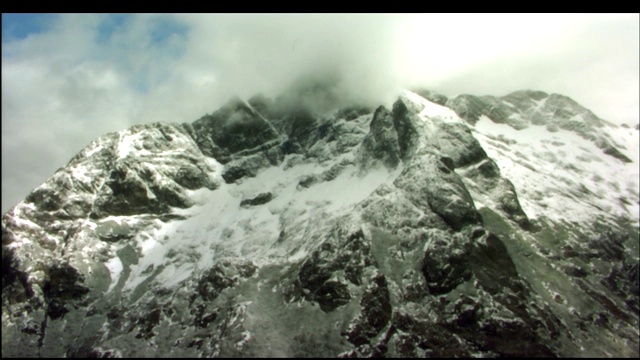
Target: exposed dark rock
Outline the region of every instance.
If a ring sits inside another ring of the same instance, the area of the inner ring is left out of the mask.
[[[210,180],[208,175],[201,169],[193,165],[189,164],[185,164],[180,167],[175,175],[174,180],[178,184],[188,189],[193,190],[199,189],[205,187],[213,191],[217,186],[214,182]]]
[[[102,239],[108,241],[116,241],[127,238],[131,237],[131,230],[129,226],[125,223],[120,224],[113,220],[109,220],[101,223],[96,227],[96,234]]]
[[[372,327],[376,334],[380,332],[387,324],[391,317],[391,310],[390,297],[386,279],[384,275],[378,274],[373,280],[372,284],[363,295],[361,303],[363,317],[366,321],[366,323]]]
[[[508,357],[557,357],[557,355],[547,346],[542,343],[537,335],[531,328],[520,322],[499,322],[491,321],[481,328],[480,336],[472,336],[471,338],[483,351],[490,351]]]
[[[562,249],[562,255],[563,257],[568,259],[571,258],[579,257],[580,255],[581,254],[570,245],[564,245]]]
[[[347,304],[350,300],[351,296],[348,290],[348,286],[344,282],[330,280],[322,283],[313,293],[313,299],[318,302],[321,309],[326,312],[329,312],[340,306]]]
[[[240,166],[235,166],[231,167],[225,168],[225,170],[222,174],[222,176],[226,183],[232,183],[241,178],[247,175],[247,171],[243,168]]]
[[[566,274],[573,277],[578,277],[583,278],[587,276],[588,272],[582,267],[581,266],[569,265],[570,266],[565,266],[563,269]]]
[[[294,140],[290,139],[287,140],[281,144],[282,151],[284,155],[300,153],[303,153],[303,149],[301,145]]]
[[[70,358],[115,358],[119,357],[116,351],[114,350],[87,349],[80,349],[78,350],[70,351],[67,353]]]
[[[268,193],[262,193],[253,198],[249,199],[245,199],[241,201],[240,206],[243,207],[247,207],[265,204],[272,200],[273,196],[270,192],[266,192]]]
[[[277,165],[281,163],[284,157],[284,155],[280,146],[272,146],[270,143],[265,146],[260,148],[253,149],[253,151],[245,153],[245,156],[239,157],[231,161],[226,164],[222,173],[222,177],[226,183],[233,183],[244,177],[255,177],[259,171],[267,167]]]
[[[596,239],[591,240],[589,243],[589,247],[597,252],[599,256],[601,256],[607,260],[623,261],[625,250],[624,244],[627,240],[629,235],[627,234],[610,229],[601,233],[601,235]]]
[[[221,154],[213,154],[215,148],[211,146],[207,146],[207,139],[220,148],[227,151],[231,154],[247,149],[253,148],[278,138],[279,134],[275,130],[272,125],[259,114],[240,99],[234,98],[219,110],[196,121],[192,125],[195,134],[199,134],[196,141],[201,148],[211,148],[210,151],[214,157]]]
[[[398,144],[400,152],[400,157],[404,160],[408,160],[413,154],[415,152],[418,141],[419,133],[416,127],[416,120],[413,118],[417,115],[410,113],[406,104],[401,100],[399,100],[394,103],[392,113],[394,126],[397,134]]]
[[[611,145],[608,145],[603,149],[605,153],[606,154],[618,159],[622,161],[627,163],[631,163],[633,161],[619,151],[618,149]]]
[[[425,253],[421,269],[430,293],[434,295],[438,295],[448,293],[462,283],[469,280],[472,274],[468,261],[470,246],[462,237],[454,236],[449,239],[438,236],[434,236],[428,240],[429,246]]]
[[[58,192],[50,188],[46,187],[39,187],[33,191],[27,196],[26,201],[34,203],[38,207],[45,211],[54,211],[60,208],[62,200]]]
[[[388,168],[394,168],[400,163],[400,151],[397,133],[396,132],[393,119],[391,112],[381,105],[375,112],[372,120],[370,124],[370,132],[365,138],[362,144],[363,156],[368,159],[368,157],[379,160]],[[366,165],[367,160],[363,158],[363,165]]]
[[[471,95],[460,95],[453,99],[448,99],[447,106],[454,110],[460,117],[468,122],[473,125],[478,121],[480,116],[484,114],[489,106],[478,97]]]
[[[503,242],[494,234],[490,232],[485,232],[482,236],[476,239],[472,242],[473,248],[470,252],[469,265],[480,284],[488,293],[495,294],[501,291],[504,287],[508,287],[517,294],[521,294],[524,290],[515,266]]]
[[[422,154],[416,159],[408,164],[394,183],[398,188],[402,189],[409,200],[416,206],[436,213],[452,228],[458,230],[465,226],[480,223],[481,218],[474,205],[470,194],[458,174],[450,170],[437,156]]]
[[[307,188],[321,180],[315,175],[306,175],[299,181],[298,186],[299,187],[303,188]]]
[[[62,210],[72,219],[85,217],[91,210],[91,203],[82,199],[70,199],[63,205]]]
[[[390,301],[390,297],[386,279],[383,274],[378,273],[371,279],[371,283],[364,293],[360,303],[361,307],[361,314],[350,327],[350,330],[344,334],[350,342],[356,346],[366,345],[370,343],[372,338],[379,334],[382,329],[389,323],[392,315],[392,309]]]
[[[48,268],[47,276],[43,287],[43,291],[46,298],[51,299],[71,300],[80,298],[89,292],[88,288],[81,284],[84,280],[84,277],[73,267],[65,262],[60,264],[56,264]]]
[[[317,120],[312,113],[305,109],[301,109],[287,116],[283,121],[288,124],[287,134],[289,139],[294,141],[299,144],[304,149],[308,148],[311,145],[314,138],[314,133],[318,125]]]
[[[438,126],[438,130],[435,135],[438,140],[438,145],[440,149],[452,159],[456,167],[461,167],[476,163],[487,158],[487,154],[472,134],[470,130],[465,124],[457,123],[444,123]]]
[[[615,294],[624,299],[627,306],[636,313],[640,307],[640,270],[639,272],[640,265],[636,262],[622,262],[619,267],[612,267],[610,273],[600,282]]]
[[[588,285],[581,279],[577,279],[576,282],[583,291],[599,303],[610,313],[614,316],[628,323],[632,323],[632,319],[630,315],[618,307],[615,302],[602,293],[593,289],[592,287]]]
[[[449,170],[454,171],[456,166],[455,165],[454,161],[450,157],[444,156],[440,158],[440,160]]]
[[[168,203],[158,201],[158,197],[152,196],[146,183],[140,175],[145,176],[145,174],[140,174],[135,170],[129,167],[125,164],[118,164],[111,172],[107,181],[101,192],[96,200],[94,212],[98,218],[110,215],[128,215],[148,213],[160,213],[168,211]],[[166,194],[166,198],[173,199],[176,197]]]
[[[517,108],[521,110],[525,110],[529,108],[537,101],[541,101],[549,96],[547,93],[541,91],[525,90],[519,90],[511,93],[501,98],[504,100],[515,106]]]
[[[206,313],[208,307],[204,304],[199,304],[196,309],[194,316],[194,325],[201,328],[207,328],[211,322],[215,321],[218,316],[217,310],[211,313]]]
[[[196,130],[192,124],[188,123],[183,123],[182,125],[190,136],[193,138],[201,152],[206,156],[214,158],[219,162],[225,164],[231,160],[231,155],[230,150],[224,149],[217,145],[211,137],[208,137],[206,133],[201,133]],[[198,126],[198,131],[202,129],[202,126]]]
[[[47,308],[47,316],[48,316],[53,320],[57,320],[63,318],[65,314],[69,312],[69,310],[65,307],[63,302],[57,299],[53,299],[49,301]]]
[[[153,331],[154,327],[160,322],[162,312],[160,308],[156,307],[151,309],[137,318],[137,326],[139,327],[139,331],[136,335],[135,338],[149,339],[155,335],[156,335]]]
[[[217,298],[222,291],[230,287],[235,286],[240,279],[250,277],[257,271],[257,267],[250,261],[244,261],[238,262],[222,261],[205,272],[199,280],[197,288],[198,293],[204,300],[211,301]]]
[[[483,177],[488,178],[496,178],[500,176],[500,170],[496,163],[492,160],[491,159],[487,159],[481,163],[477,168],[480,173],[481,173]]]
[[[5,243],[5,238],[11,235],[6,234],[6,230],[3,226],[2,230],[3,234],[2,259],[2,280],[3,302],[13,303],[25,301],[33,297],[33,291],[28,282],[28,274],[19,269],[19,263],[14,254],[14,250],[7,247]]]
[[[323,181],[331,181],[333,180],[340,175],[340,173],[344,170],[345,166],[344,164],[336,164],[327,170],[323,172],[320,176]]]
[[[61,319],[69,310],[66,306],[68,302],[79,299],[89,293],[90,289],[81,284],[85,278],[74,268],[66,263],[52,265],[47,270],[45,281],[42,289],[46,305],[46,315],[53,320]],[[42,335],[43,337],[46,326],[46,319],[42,326],[43,330]]]
[[[305,262],[300,270],[299,277],[301,287],[309,291],[306,295],[308,300],[318,302],[322,310],[326,312],[330,312],[339,306],[345,305],[351,298],[347,285],[339,281],[329,280],[333,271],[337,270],[339,263],[334,259],[321,257],[319,252],[314,252],[311,258]],[[325,250],[334,251],[332,246],[324,246]],[[329,243],[324,244],[329,245]]]
[[[504,211],[507,214],[508,218],[516,222],[523,230],[532,230],[533,226],[529,220],[527,215],[523,210],[518,199],[515,188],[509,180],[505,179],[501,179],[499,182],[500,189],[499,190],[497,200],[499,204],[500,210]]]
[[[298,276],[298,284],[308,301],[316,301],[324,312],[329,312],[340,306],[347,304],[351,300],[351,295],[346,284],[339,281],[329,280],[334,272],[342,270],[349,274],[348,278],[351,283],[361,284],[361,276],[363,268],[372,264],[369,252],[369,247],[365,245],[363,231],[358,231],[342,239],[335,239],[343,244],[338,248],[331,240],[324,243],[307,258],[300,269]]]

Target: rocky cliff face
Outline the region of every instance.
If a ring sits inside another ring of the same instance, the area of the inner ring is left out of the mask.
[[[109,134],[94,141],[2,218],[2,356],[174,357],[179,356],[328,356],[351,357],[480,356],[638,356],[638,230],[637,129],[612,126],[566,97],[531,91],[516,92],[501,98],[464,95],[451,99],[430,91],[404,92],[391,108],[347,107],[327,113],[282,96],[274,101],[258,95],[247,102],[238,99],[190,124],[148,124]],[[611,179],[613,173],[626,174],[626,178]]]

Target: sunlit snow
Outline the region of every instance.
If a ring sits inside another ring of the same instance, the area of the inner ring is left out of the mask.
[[[476,136],[489,156],[495,159],[503,175],[514,183],[523,209],[530,218],[546,217],[558,222],[564,221],[589,224],[596,217],[606,215],[614,215],[632,218],[638,223],[638,160],[637,141],[632,141],[631,136],[615,137],[625,142],[627,149],[624,153],[632,159],[633,163],[624,163],[606,154],[594,144],[572,132],[560,129],[556,132],[549,132],[545,126],[532,125],[525,130],[517,130],[505,124],[496,124],[483,115],[475,126]],[[619,133],[629,130],[629,135],[636,130],[620,128],[608,130]],[[585,206],[585,202],[591,206]]]

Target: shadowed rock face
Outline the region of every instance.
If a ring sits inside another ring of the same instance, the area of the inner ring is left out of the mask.
[[[445,123],[440,126],[438,132],[434,135],[438,140],[439,149],[448,155],[452,159],[455,167],[458,168],[477,163],[488,156],[477,140],[473,136],[468,127],[461,123]]]
[[[372,119],[369,133],[365,138],[362,146],[364,159],[373,159],[380,160],[387,168],[396,168],[400,162],[400,152],[398,136],[393,119],[392,113],[381,105],[375,112]]]
[[[407,160],[412,157],[414,151],[416,150],[420,131],[418,130],[420,122],[416,118],[416,114],[409,111],[405,102],[399,100],[394,103],[392,112],[393,114],[393,120],[395,129],[398,136],[398,143],[401,157],[403,160]]]
[[[256,111],[239,99],[234,98],[219,110],[194,122],[192,126],[194,131],[201,143],[205,144],[212,141],[220,150],[221,154],[210,154],[212,156],[223,156],[222,154],[233,154],[243,150],[255,148],[269,141],[277,139],[278,134],[269,123]]]
[[[464,95],[451,99],[433,92],[403,93],[390,109],[351,105],[336,97],[335,78],[302,82],[274,101],[258,95],[245,102],[235,98],[217,111],[190,124],[143,124],[97,139],[2,218],[3,299],[2,356],[153,357],[477,357],[638,356],[638,288],[637,229],[602,218],[594,219],[594,228],[573,226],[571,218],[528,217],[525,204],[539,194],[521,193],[504,174],[500,160],[520,161],[510,156],[508,139],[490,138],[504,150],[501,158],[491,158],[473,125],[482,117],[523,130],[537,124],[575,131],[587,140],[613,142],[596,131],[604,123],[567,97],[525,90],[500,97]],[[582,125],[574,123],[576,114],[585,117]]]

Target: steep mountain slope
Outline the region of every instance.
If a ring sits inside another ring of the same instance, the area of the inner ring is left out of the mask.
[[[326,112],[332,97],[324,97],[320,108],[294,97],[234,99],[214,113],[189,124],[148,124],[109,134],[94,141],[2,218],[3,293],[2,356],[494,356],[638,356],[638,130],[610,125],[566,97],[524,90],[502,98],[463,96],[451,99],[429,91],[404,92],[390,108],[348,107]]]

